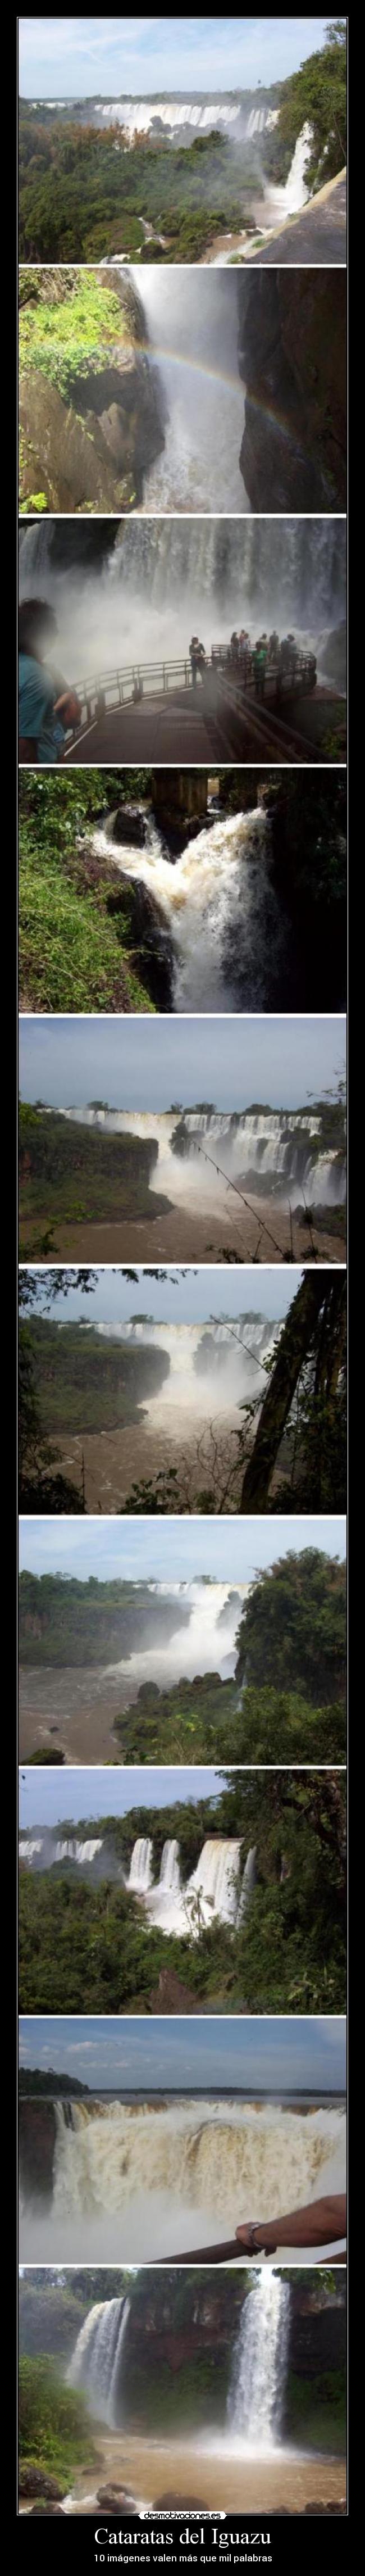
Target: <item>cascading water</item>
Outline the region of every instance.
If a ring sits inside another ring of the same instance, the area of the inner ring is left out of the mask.
[[[90,2311],[80,2332],[67,2376],[68,2383],[75,2389],[80,2388],[90,2400],[96,2414],[112,2428],[120,2425],[121,2381],[122,2359],[131,2302],[117,2298],[95,2304]]]
[[[223,2237],[233,2236],[236,2227],[258,2217],[268,2218],[345,2188],[345,2118],[342,2104],[318,2108],[234,2099],[148,2099],[147,2085],[145,2099],[55,2102],[56,2133],[52,2209],[42,2214],[27,2200],[21,2220],[21,2260],[138,2262],[214,2241],[221,2229]],[[311,2250],[298,2247],[295,2260],[311,2263]],[[279,2234],[278,2260],[292,2259]]]
[[[173,1891],[180,1889],[179,1842],[172,1838],[165,1841],[161,1858],[160,1883],[167,1889]]]
[[[102,1839],[98,1839],[78,1842],[73,1839],[65,1842],[60,1841],[56,1845],[54,1856],[56,1862],[60,1862],[65,1859],[70,1859],[80,1865],[91,1866],[96,1856],[102,1849]]]
[[[128,1884],[130,1888],[143,1893],[149,1889],[152,1881],[152,1866],[153,1848],[151,1839],[139,1837],[135,1842],[132,1854]]]
[[[110,1722],[115,1712],[127,1708],[144,1681],[153,1682],[162,1690],[176,1683],[183,1673],[189,1680],[202,1673],[218,1672],[223,1680],[234,1678],[237,1658],[237,1628],[249,1586],[196,1582],[175,1586],[151,1585],[162,1614],[157,1620],[157,1643],[144,1638],[142,1610],[139,1619],[139,1641],[113,1661],[93,1666],[22,1667],[21,1674],[22,1709],[28,1714],[31,1746],[35,1722],[55,1718],[64,1725],[69,1760],[86,1759],[83,1716],[78,1730],[79,1711],[86,1711],[88,1720],[87,1759],[100,1760],[101,1707],[105,1712],[105,1757],[111,1749]],[[176,1622],[169,1615],[168,1630],[164,1636],[164,1603],[171,1615],[176,1601]],[[90,1742],[90,1716],[97,1712],[97,1732]],[[188,1619],[182,1623],[179,1612],[181,1598],[189,1611]],[[64,1648],[67,1657],[67,1629]]]
[[[263,2268],[255,2277],[255,2285],[244,2302],[233,2358],[232,2378],[227,2411],[228,2432],[244,2451],[252,2455],[265,2454],[279,2446],[287,2370],[290,2312],[290,2287],[280,2280],[274,2270]]]
[[[96,854],[111,860],[121,874],[144,884],[158,905],[171,938],[173,973],[173,1010],[178,1014],[261,1010],[275,1006],[285,970],[291,934],[282,901],[278,900],[270,868],[270,828],[262,808],[248,813],[221,818],[194,836],[174,865],[169,860],[155,823],[149,817],[146,823],[146,842],[143,850],[118,844],[113,837],[112,820],[92,835]]]
[[[187,656],[192,631],[198,632],[208,652],[213,644],[228,640],[233,626],[247,625],[251,632],[275,626],[282,635],[289,626],[301,641],[313,642],[344,615],[346,572],[346,528],[342,518],[287,518],[284,529],[278,518],[196,519],[187,515],[166,518],[130,516],[121,520],[110,556],[100,565],[70,566],[62,573],[54,564],[53,522],[20,529],[20,597],[33,595],[38,580],[42,580],[42,596],[50,598],[58,620],[57,656],[74,681],[141,660],[161,662],[164,656]]]
[[[238,372],[238,318],[236,278],[224,282],[210,269],[197,276],[191,268],[186,277],[180,268],[178,294],[174,269],[152,268],[141,269],[140,284],[152,359],[157,363],[163,388],[165,411],[165,445],[158,458],[144,474],[143,503],[144,511],[187,510],[217,511],[217,459],[219,455],[219,506],[222,511],[247,512],[250,507],[239,465],[244,419],[244,387]]]
[[[215,1175],[214,1162],[227,1178],[238,1179],[254,1193],[257,1182],[262,1195],[262,1180],[267,1178],[267,1198],[274,1193],[278,1201],[299,1200],[304,1187],[307,1200],[314,1205],[344,1203],[346,1195],[346,1153],[337,1147],[313,1153],[311,1142],[320,1139],[321,1119],[304,1111],[212,1112],[184,1111],[180,1150],[172,1146],[178,1121],[174,1115],[163,1113],[124,1111],[96,1112],[74,1104],[71,1109],[60,1107],[59,1114],[77,1122],[105,1127],[106,1131],[157,1139],[159,1155],[150,1176],[150,1189],[159,1192],[165,1187],[172,1201],[190,1208],[193,1190],[201,1200],[204,1191],[204,1211],[222,1209],[222,1183],[219,1172]],[[204,1162],[204,1147],[211,1156],[211,1162]]]
[[[186,1892],[188,1900],[196,1894],[202,1921],[207,1924],[216,1917],[226,1923],[235,1923],[237,1914],[241,1840],[227,1839],[218,1836],[206,1840],[196,1867],[190,1878]]]

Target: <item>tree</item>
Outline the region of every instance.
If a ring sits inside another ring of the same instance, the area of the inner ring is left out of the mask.
[[[317,1506],[324,1499],[321,1493],[321,1447],[331,1446],[331,1435],[335,1428],[335,1408],[340,1376],[344,1363],[346,1328],[346,1286],[341,1272],[324,1286],[324,1273],[307,1272],[303,1278],[283,1325],[259,1419],[252,1450],[244,1476],[240,1507],[245,1511],[262,1512],[267,1505],[271,1480],[298,1386],[309,1361],[315,1357],[314,1400],[314,1419],[310,1388],[304,1388],[304,1409],[307,1403],[307,1432],[310,1424],[311,1459],[314,1433],[316,1441]],[[305,1441],[305,1424],[301,1428],[303,1463],[308,1463],[309,1435]]]
[[[340,20],[329,24],[326,32],[328,41],[322,49],[309,57],[285,85],[280,108],[278,134],[278,141],[293,148],[305,125],[309,125],[311,130],[305,174],[309,188],[318,189],[324,181],[336,175],[346,162],[347,124],[346,79],[346,21]]]

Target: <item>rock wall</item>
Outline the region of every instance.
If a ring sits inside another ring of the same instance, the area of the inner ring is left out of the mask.
[[[346,508],[346,279],[339,270],[334,294],[333,272],[278,269],[275,273],[238,277],[239,339],[239,369],[246,386],[245,425],[239,462],[253,511],[265,511],[270,500],[270,510],[328,511]]]

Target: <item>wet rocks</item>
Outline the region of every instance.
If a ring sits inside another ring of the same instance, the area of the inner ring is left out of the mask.
[[[49,2473],[41,2466],[31,2461],[21,2461],[19,2471],[19,2496],[23,2498],[34,2497],[54,2504],[58,2506],[61,2502],[64,2490],[57,2477]]]

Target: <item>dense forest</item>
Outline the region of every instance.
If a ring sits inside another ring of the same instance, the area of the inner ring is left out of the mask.
[[[162,1972],[173,1970],[194,2004],[210,2010],[262,2012],[344,2010],[346,1989],[346,1815],[344,1784],[338,1773],[252,1772],[229,1772],[219,1801],[179,1802],[160,1812],[136,1806],[129,1817],[103,1819],[102,1832],[106,1841],[105,1877],[96,1885],[79,1880],[76,1863],[59,1863],[33,1875],[26,1864],[20,1870],[19,1985],[22,2012],[151,2012]],[[157,1863],[167,1835],[180,1841],[184,1884],[207,1836],[242,1839],[242,1857],[255,1848],[257,1879],[240,1922],[239,1892],[236,1922],[223,1923],[216,1913],[207,1927],[198,1890],[187,1902],[187,1933],[181,1937],[159,1931],[132,1890],[108,1874],[108,1848],[126,1866],[136,1837],[152,1833]]]
[[[289,1552],[256,1576],[237,1626],[237,1662],[234,1680],[226,1681],[215,1671],[180,1681],[161,1691],[155,1683],[143,1683],[132,1706],[115,1718],[116,1760],[133,1763],[236,1760],[237,1764],[293,1761],[342,1762],[346,1757],[346,1565],[317,1548]],[[181,1624],[181,1663],[184,1659],[184,1629],[188,1632],[189,1608],[186,1598],[162,1599],[139,1583],[86,1581],[49,1575],[36,1578],[25,1569],[19,1578],[20,1658],[23,1668],[96,1666],[131,1655],[141,1641],[162,1648]]]
[[[309,186],[314,190],[342,169],[346,159],[346,20],[329,24],[325,46],[314,52],[288,80],[268,88],[260,84],[260,103],[279,109],[278,124],[260,137],[260,159],[254,144],[231,143],[216,129],[184,146],[166,144],[165,134],[136,136],[131,145],[124,146],[121,128],[117,139],[113,122],[102,131],[92,122],[80,122],[72,105],[57,116],[37,101],[37,114],[28,99],[20,102],[20,222],[19,251],[20,261],[97,261],[105,252],[133,258],[143,247],[143,257],[175,262],[200,262],[217,235],[245,230],[257,238],[251,207],[262,201],[262,227],[265,223],[265,179],[286,182],[297,139],[308,121],[312,137],[307,167]],[[242,102],[250,109],[257,93],[241,93]],[[143,217],[152,225],[152,239],[144,237]],[[89,99],[82,112],[83,117],[97,102]]]
[[[42,1104],[20,1103],[19,1116],[20,1249],[24,1260],[42,1252],[47,1259],[54,1225],[71,1224],[76,1227],[83,1222],[121,1222],[168,1213],[170,1204],[166,1196],[154,1192],[151,1200],[150,1179],[158,1157],[158,1147],[154,1140],[137,1138],[130,1133],[112,1133],[75,1121]]]
[[[232,144],[218,131],[196,136],[191,144],[171,147],[165,140],[136,136],[131,145],[116,140],[114,124],[103,129],[67,122],[67,129],[60,117],[49,122],[31,112],[27,102],[21,102],[19,132],[20,190],[20,261],[96,261],[106,252],[133,259],[142,248],[144,260],[156,259],[157,235],[159,255],[175,264],[201,260],[218,232],[240,230],[245,222],[256,233],[250,218],[252,197],[265,199],[255,151]],[[153,229],[151,241],[144,237],[143,221],[146,216]]]
[[[82,2396],[65,2385],[65,2376],[90,2305],[129,2295],[127,2383],[123,2382],[123,2422],[161,2439],[167,2431],[196,2433],[198,2426],[224,2429],[234,2341],[246,2299],[255,2295],[255,2279],[250,2269],[221,2269],[218,2275],[201,2268],[128,2271],[118,2268],[74,2268],[67,2273],[34,2267],[22,2274],[19,2297],[20,2392],[20,2494],[51,2493],[49,2481],[53,2470],[58,2496],[64,2494],[81,2459],[97,2469],[92,2427]],[[294,2273],[279,2269],[290,2290],[290,2328],[283,2439],[297,2448],[342,2454],[346,2440],[346,2277],[327,2266],[313,2274],[299,2266]],[[151,2370],[151,2345],[155,2366]]]
[[[170,810],[169,774],[156,790],[156,774],[148,770],[103,771],[99,770],[58,773],[22,770],[19,779],[20,823],[20,1007],[27,1011],[162,1011],[171,1008],[171,963],[168,934],[149,890],[94,847],[95,828],[126,807],[147,816],[157,801],[157,819],[172,863],[179,854],[178,813]],[[263,785],[256,770],[217,772],[215,806],[223,815],[252,810],[262,800],[270,823],[270,863],[276,888],[290,922],[296,1007],[343,1008],[346,980],[346,781],[341,769],[329,776],[319,771],[267,772]],[[206,813],[192,810],[191,831],[204,827]],[[184,847],[184,772],[181,779],[182,843]],[[191,773],[186,773],[186,811],[190,806]]]

